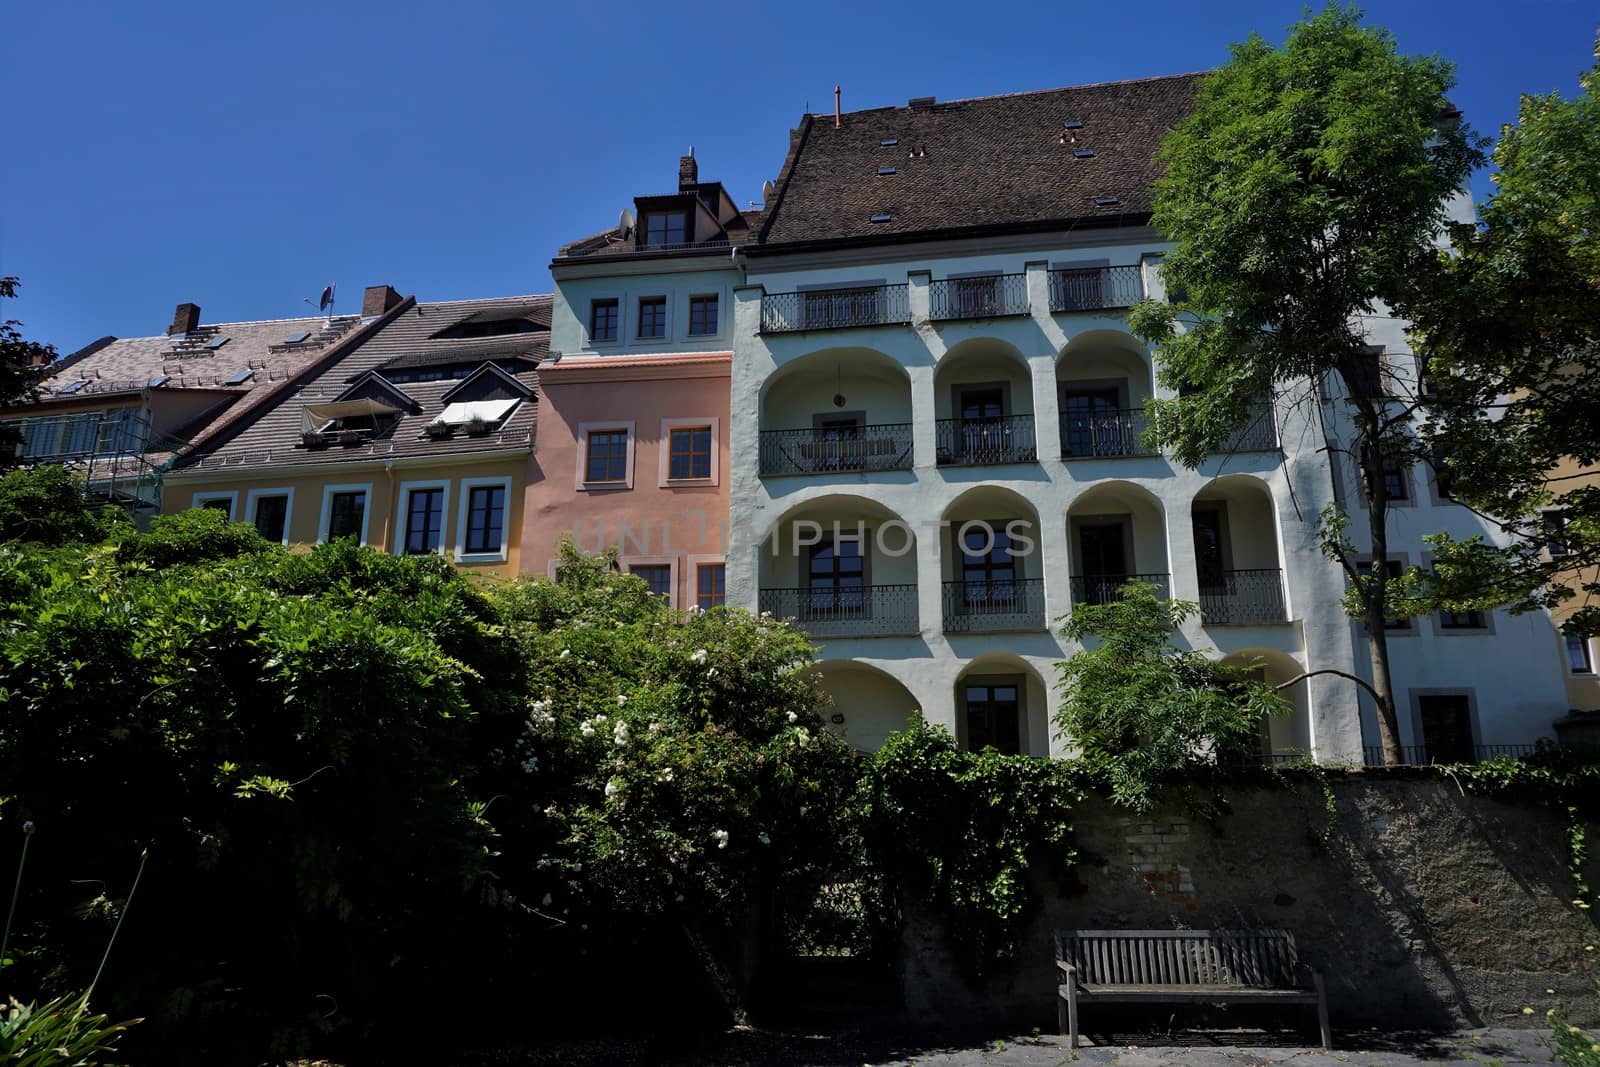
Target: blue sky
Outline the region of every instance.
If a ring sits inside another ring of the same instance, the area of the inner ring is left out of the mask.
[[[7,100],[0,163],[0,273],[22,276],[22,297],[0,311],[25,322],[25,334],[69,351],[103,334],[134,336],[161,332],[177,302],[195,300],[208,322],[295,316],[331,279],[340,283],[340,310],[356,310],[363,286],[384,283],[431,300],[549,291],[548,263],[558,244],[610,225],[635,194],[674,189],[677,157],[693,144],[703,179],[722,179],[741,203],[759,197],[762,181],[775,176],[802,110],[831,111],[833,85],[842,84],[846,109],[885,105],[932,93],[942,99],[1203,69],[1225,60],[1227,45],[1255,30],[1276,41],[1303,9],[1299,2],[950,3],[662,4],[152,3],[8,3],[0,17],[0,99]],[[1448,3],[1370,2],[1368,20],[1393,29],[1404,51],[1438,53],[1458,63],[1457,102],[1476,129],[1491,134],[1514,117],[1519,91],[1576,93],[1578,72],[1590,65],[1598,12],[1591,0],[1458,0]]]

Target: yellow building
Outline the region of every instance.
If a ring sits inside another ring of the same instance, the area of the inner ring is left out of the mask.
[[[491,576],[514,576],[519,570],[523,496],[531,465],[536,408],[536,363],[549,349],[550,297],[546,295],[422,304],[383,285],[367,290],[362,313],[372,328],[253,411],[178,460],[165,476],[162,512],[171,513],[198,506],[219,508],[285,545],[307,546],[346,536],[385,552],[441,554],[465,569]]]
[[[1600,712],[1600,636],[1558,635],[1570,709]],[[1551,483],[1557,490],[1557,499],[1545,514],[1546,542],[1544,550],[1552,560],[1558,560],[1568,551],[1561,532],[1564,522],[1560,504],[1560,494],[1580,488],[1600,485],[1600,471],[1585,467],[1568,458],[1552,472]],[[1565,585],[1581,590],[1584,584],[1600,581],[1600,567],[1575,567],[1560,576]],[[1577,610],[1589,603],[1586,594],[1580,593],[1551,613],[1558,627]]]

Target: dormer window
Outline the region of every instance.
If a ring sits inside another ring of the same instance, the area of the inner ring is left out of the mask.
[[[649,212],[645,217],[645,242],[647,246],[656,246],[682,244],[686,242],[687,222],[687,213],[683,211]]]

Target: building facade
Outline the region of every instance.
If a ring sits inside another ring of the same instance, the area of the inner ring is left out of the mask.
[[[553,575],[561,539],[568,536],[586,553],[616,548],[619,567],[642,578],[675,606],[712,608],[724,604],[729,475],[729,407],[733,328],[730,305],[741,276],[733,255],[749,238],[751,216],[740,210],[719,182],[701,182],[693,155],[680,158],[677,193],[638,197],[616,227],[562,247],[551,266],[555,281],[550,358],[540,367],[544,396],[538,432],[537,473],[526,504],[524,571]]]
[[[915,708],[965,742],[1045,755],[1071,748],[1052,728],[1056,665],[1074,650],[1057,625],[1075,604],[1102,602],[1129,576],[1201,606],[1178,639],[1260,667],[1269,682],[1286,682],[1315,667],[1365,668],[1362,635],[1338,606],[1345,581],[1318,549],[1317,517],[1355,482],[1328,459],[1326,426],[1343,433],[1340,399],[1312,386],[1265,398],[1226,450],[1193,471],[1142,448],[1143,402],[1161,394],[1154,354],[1127,329],[1125,309],[1141,298],[1165,299],[1158,264],[1167,246],[1148,225],[1159,138],[1188,111],[1199,78],[1196,74],[945,103],[923,98],[898,107],[803,119],[746,259],[746,283],[735,295],[729,602],[798,619],[820,643],[820,683],[835,698],[835,721],[852,744],[871,749]],[[1420,620],[1391,645],[1405,741],[1445,748],[1529,742],[1547,735],[1566,704],[1558,672],[1511,678],[1496,658],[1550,655],[1549,623],[1495,615],[1448,626]],[[1285,690],[1294,715],[1263,726],[1264,755],[1358,762],[1376,737],[1371,710],[1350,683],[1324,675]],[[1397,522],[1410,545],[1432,530],[1485,532],[1465,509],[1414,497]],[[1404,359],[1402,324],[1367,323],[1375,344]]]

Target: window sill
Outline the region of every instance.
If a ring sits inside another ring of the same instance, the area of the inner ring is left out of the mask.
[[[456,553],[454,562],[464,564],[487,563],[503,563],[507,561],[509,555],[504,551],[490,553]]]
[[[662,487],[671,488],[687,488],[714,487],[718,484],[715,477],[704,477],[702,478],[669,478],[660,483]]]
[[[585,481],[580,483],[577,488],[581,491],[598,492],[628,490],[633,489],[630,481],[609,481],[593,482]]]

